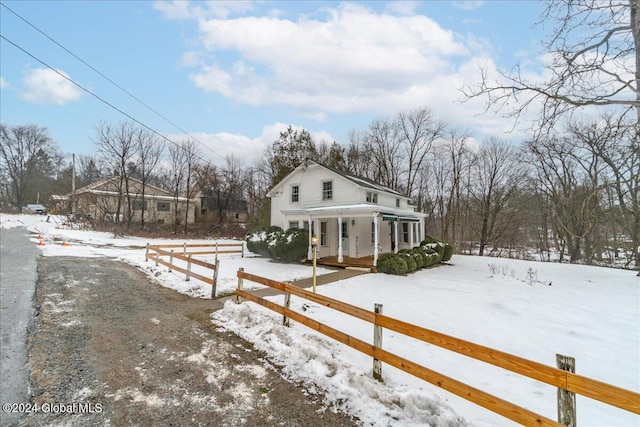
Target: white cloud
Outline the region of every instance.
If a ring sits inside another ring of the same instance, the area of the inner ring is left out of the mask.
[[[259,136],[251,138],[245,135],[222,132],[213,134],[198,132],[193,132],[189,134],[201,143],[200,147],[201,155],[204,159],[209,160],[214,164],[219,165],[224,165],[224,158],[231,156],[243,163],[245,166],[249,166],[262,157],[264,150],[280,137],[280,133],[286,130],[290,125],[278,122],[273,124],[264,126]],[[310,132],[312,138],[318,143],[323,142],[332,143],[335,139],[332,135],[325,131]],[[188,138],[188,135],[167,135],[168,138],[174,141],[180,141]],[[303,126],[291,125],[294,130],[302,130]]]
[[[218,18],[227,18],[231,15],[246,12],[252,10],[253,6],[251,1],[238,1],[240,0],[225,1],[191,2],[184,0],[175,0],[171,1],[155,1],[154,8],[162,13],[168,19],[180,20],[195,19],[204,19],[213,17]]]
[[[429,83],[437,76],[455,71],[454,61],[469,54],[468,49],[453,32],[444,29],[427,16],[394,16],[387,14],[377,14],[363,6],[347,2],[336,9],[323,9],[327,14],[325,21],[302,16],[296,21],[269,16],[228,19],[202,19],[198,21],[202,51],[198,61],[190,51],[188,63],[194,64],[206,62],[189,75],[195,85],[205,91],[219,94],[236,101],[253,105],[291,105],[304,116],[324,119],[328,113],[387,111],[391,101],[402,99],[412,105],[426,93],[438,90]],[[232,63],[223,61],[229,52],[235,58]],[[215,55],[215,61],[204,59]]]
[[[410,15],[414,14],[415,10],[419,4],[419,1],[403,0],[396,1],[391,1],[385,5],[385,9],[390,12],[400,15]]]
[[[452,1],[452,5],[457,8],[468,11],[476,9],[484,5],[486,2],[482,0],[460,0],[458,1]]]
[[[9,87],[11,86],[8,81],[6,81],[1,75],[0,77],[0,89],[4,89]]]
[[[81,91],[63,76],[70,77],[61,70],[56,71],[46,68],[33,69],[28,70],[22,81],[24,89],[20,96],[26,101],[41,104],[53,104],[62,105],[79,99],[82,95]]]

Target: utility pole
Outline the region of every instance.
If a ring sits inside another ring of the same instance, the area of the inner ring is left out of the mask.
[[[71,214],[72,220],[73,220],[75,212],[75,162],[75,154],[72,154],[72,182],[71,203]]]

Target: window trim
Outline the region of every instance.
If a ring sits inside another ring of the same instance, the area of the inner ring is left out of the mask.
[[[323,181],[322,182],[322,200],[333,200],[333,180],[325,180]],[[329,184],[331,188],[325,188],[325,184],[326,185]]]
[[[290,202],[293,203],[299,203],[300,197],[300,185],[298,184],[292,184],[290,188],[290,195],[291,193]],[[296,190],[295,194],[294,192],[294,187]],[[294,199],[294,194],[296,199],[295,201]]]
[[[366,194],[366,201],[370,203],[377,204],[378,204],[378,193],[373,191],[367,191]]]
[[[159,212],[171,212],[171,203],[169,202],[158,201],[156,205],[156,211]],[[164,205],[166,204],[168,208],[166,209],[160,209],[160,205]]]
[[[147,200],[134,200],[132,204],[132,210],[137,211],[142,211],[140,210],[148,211],[148,207]]]

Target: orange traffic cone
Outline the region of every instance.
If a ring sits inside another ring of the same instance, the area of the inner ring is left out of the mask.
[[[62,246],[71,246],[71,244],[65,241],[62,243]]]
[[[38,235],[37,239],[40,240],[44,239],[43,238],[43,236],[42,235]]]
[[[45,245],[44,241],[40,240],[38,244],[38,246],[45,246],[46,244]]]

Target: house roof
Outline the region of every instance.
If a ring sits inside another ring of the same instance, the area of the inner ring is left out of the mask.
[[[300,214],[309,215],[313,217],[337,217],[344,214],[352,217],[363,216],[370,217],[374,214],[393,219],[393,218],[405,221],[419,220],[421,218],[425,218],[427,214],[406,209],[388,207],[376,205],[359,203],[360,204],[350,204],[331,206],[322,206],[302,208],[296,208],[280,210],[285,214]]]
[[[299,165],[290,173],[271,189],[267,194],[267,197],[271,195],[274,189],[278,187],[299,169],[308,166],[309,163],[314,163],[348,180],[359,186],[382,192],[388,193],[398,197],[409,199],[400,193],[388,187],[379,184],[369,179],[350,174],[348,173],[328,166],[315,160],[307,159]]]
[[[222,192],[219,194],[213,191],[210,193],[204,193],[200,196],[206,203],[207,208],[211,210],[215,210],[220,208],[230,210],[243,211],[247,211],[247,202],[241,194],[235,193],[231,193],[231,195],[227,192]]]
[[[121,178],[116,176],[99,181],[80,188],[75,190],[75,194],[81,194],[86,193],[100,195],[117,195],[119,192],[109,189],[102,189],[103,187]],[[171,192],[149,184],[145,184],[145,188],[150,192],[145,192],[145,199],[164,200],[175,200],[174,196]],[[132,189],[130,185],[129,196],[143,196],[135,190],[135,185],[142,186],[142,181],[130,177],[129,182],[135,184]],[[191,200],[184,197],[178,197],[177,201],[184,201]],[[152,193],[150,190],[154,191],[156,193]]]

